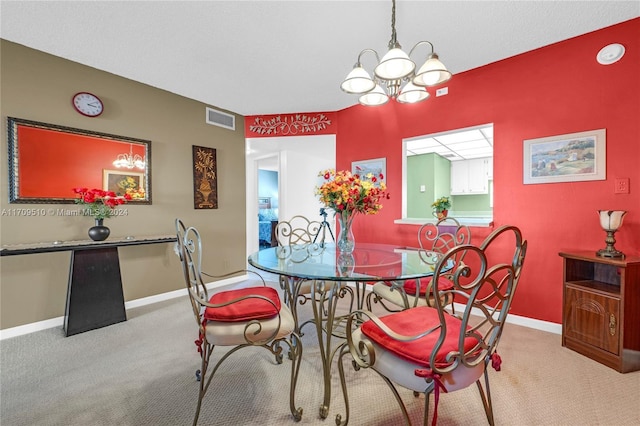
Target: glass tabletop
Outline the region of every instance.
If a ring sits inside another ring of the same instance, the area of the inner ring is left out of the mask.
[[[436,264],[442,255],[435,252],[387,244],[357,243],[354,252],[348,255],[342,254],[338,252],[334,243],[324,244],[304,244],[291,246],[275,247],[261,250],[250,255],[248,259],[249,264],[259,269],[276,274],[299,278],[339,281],[394,281],[425,277],[433,274]]]

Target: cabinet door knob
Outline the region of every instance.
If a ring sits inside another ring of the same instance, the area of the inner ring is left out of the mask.
[[[609,333],[613,336],[615,335],[616,329],[616,317],[613,315],[615,314],[610,314],[609,323]]]

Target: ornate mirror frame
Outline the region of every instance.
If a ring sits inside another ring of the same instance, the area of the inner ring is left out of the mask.
[[[74,187],[100,188],[113,190],[114,184],[126,191],[133,191],[134,199],[129,203],[152,204],[151,177],[151,141],[61,126],[16,118],[8,117],[9,179],[9,203],[75,203]],[[141,168],[117,168],[113,161],[123,155],[133,154],[134,150],[144,163]],[[131,184],[124,185],[125,180]]]

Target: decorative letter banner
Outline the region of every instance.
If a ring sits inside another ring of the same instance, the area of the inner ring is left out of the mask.
[[[263,137],[288,136],[335,134],[335,129],[330,127],[335,123],[335,113],[309,113],[287,114],[268,116],[247,116],[245,119],[245,133],[247,137]]]

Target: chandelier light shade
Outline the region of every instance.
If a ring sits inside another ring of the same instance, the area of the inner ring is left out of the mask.
[[[434,86],[446,82],[451,78],[452,74],[440,60],[434,49],[433,43],[426,41],[420,41],[416,43],[407,55],[398,42],[395,26],[395,17],[396,1],[392,0],[392,17],[391,22],[392,32],[388,52],[380,59],[376,51],[368,48],[361,51],[356,63],[341,85],[341,89],[347,93],[360,95],[359,102],[364,105],[372,106],[385,104],[390,98],[402,103],[417,103],[430,97],[425,87]],[[424,63],[416,72],[416,63],[410,58],[416,48],[424,44],[429,45],[431,50]],[[365,53],[371,53],[375,56],[377,63],[374,69],[373,79],[363,67],[361,59]]]
[[[125,168],[130,169],[137,168],[142,170],[145,169],[145,159],[138,154],[134,155],[132,149],[132,144],[130,144],[130,150],[128,154],[127,153],[119,154],[113,164],[116,168]]]
[[[388,102],[389,98],[384,90],[380,85],[375,85],[374,89],[365,93],[360,96],[359,101],[362,105],[373,106],[382,105]]]

